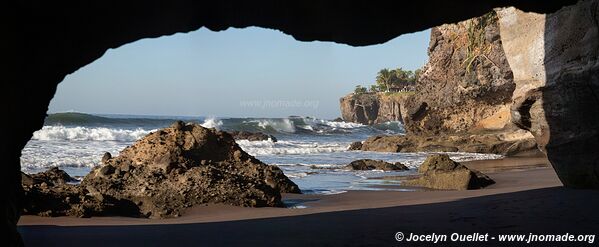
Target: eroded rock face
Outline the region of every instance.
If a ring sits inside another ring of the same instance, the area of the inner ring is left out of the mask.
[[[205,128],[196,124],[184,124],[179,122],[168,128],[162,129],[148,135],[122,151],[119,156],[107,160],[104,165],[93,170],[82,181],[81,186],[91,192],[131,201],[137,205],[142,216],[151,217],[167,217],[179,215],[184,208],[205,203],[222,203],[240,206],[262,207],[267,206],[283,206],[280,193],[300,193],[299,188],[283,174],[279,168],[265,164],[246,153],[237,145],[231,135],[225,132]]]
[[[351,162],[350,164],[345,167],[352,170],[376,170],[391,171],[404,170],[408,170],[408,169],[405,165],[400,163],[401,162],[391,163],[380,160],[364,159],[359,159],[361,160],[356,160]]]
[[[436,154],[428,157],[419,168],[420,177],[404,181],[402,184],[408,186],[412,186],[425,187],[435,189],[460,190],[479,189],[495,183],[494,181],[487,176],[477,171],[473,171],[457,162],[450,159],[448,155],[444,154]]]
[[[448,24],[433,28],[428,52],[429,56],[429,61],[424,67],[416,88],[416,93],[406,103],[407,114],[404,114],[404,125],[408,133],[419,134],[458,133],[501,130],[510,127],[510,108],[512,96],[515,86],[511,70],[503,50],[497,15],[492,11],[484,16],[453,24]]]
[[[344,121],[353,122],[369,125],[391,121],[402,121],[402,106],[407,98],[407,95],[392,95],[394,94],[387,95],[384,93],[365,93],[363,94],[350,94],[341,98],[340,101],[340,109]]]
[[[501,32],[505,52],[514,73],[514,79],[517,86],[514,95],[514,103],[511,113],[514,122],[519,126],[530,131],[535,137],[540,147],[548,156],[559,177],[565,186],[579,188],[599,188],[599,147],[599,66],[598,59],[599,53],[598,0],[584,0],[575,5],[566,7],[552,14],[545,15],[523,12],[514,8],[499,10]]]

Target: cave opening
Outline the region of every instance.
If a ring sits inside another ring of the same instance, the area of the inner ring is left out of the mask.
[[[146,135],[167,127],[179,120],[200,124],[204,127],[233,132],[265,133],[271,139],[249,140],[237,140],[243,150],[269,164],[279,165],[306,193],[334,193],[345,190],[357,183],[359,188],[371,187],[357,175],[339,172],[320,172],[310,166],[340,167],[358,158],[373,158],[398,161],[421,162],[423,155],[374,154],[345,152],[350,143],[363,140],[373,135],[404,133],[399,112],[372,126],[352,119],[341,119],[339,99],[345,96],[375,97],[379,93],[390,97],[414,94],[415,71],[421,69],[426,62],[431,30],[404,35],[379,45],[356,47],[330,42],[300,42],[278,31],[253,27],[214,32],[204,28],[191,32],[151,39],[143,39],[106,52],[101,58],[69,75],[58,86],[57,91],[49,106],[44,126],[32,134],[32,138],[22,151],[21,162],[22,171],[28,174],[43,172],[54,167],[60,168],[79,181],[95,168],[101,167],[103,154],[107,152],[114,156]],[[373,116],[367,115],[371,109],[362,108],[355,113],[364,117],[376,118],[378,108]],[[398,103],[392,102],[391,114],[399,111]],[[390,77],[382,81],[381,72]],[[393,85],[395,89],[380,89],[389,85]],[[364,92],[356,91],[357,87],[365,88]],[[357,102],[355,108],[364,107]]]
[[[559,10],[563,6],[577,2],[571,1],[544,3],[516,3],[512,1],[497,1],[492,4],[464,2],[439,3],[438,9],[431,12],[427,2],[412,2],[404,6],[411,14],[397,17],[393,22],[388,20],[396,15],[381,14],[377,11],[365,12],[366,18],[355,18],[355,13],[364,11],[364,6],[322,4],[317,12],[312,8],[300,8],[283,5],[261,9],[260,4],[233,7],[215,4],[206,9],[182,0],[171,5],[159,6],[155,4],[144,6],[133,4],[117,7],[96,5],[97,14],[80,5],[66,7],[59,3],[37,3],[34,8],[31,3],[16,5],[10,4],[4,22],[8,27],[8,33],[6,57],[12,62],[5,68],[7,80],[17,82],[8,86],[7,97],[3,98],[3,105],[7,106],[9,114],[23,120],[6,123],[11,130],[6,137],[1,152],[7,157],[8,171],[3,173],[6,190],[3,206],[4,215],[3,230],[10,236],[9,245],[21,243],[16,227],[20,214],[21,183],[19,155],[34,131],[42,127],[48,103],[54,94],[57,84],[68,74],[100,57],[106,50],[143,38],[194,30],[205,24],[218,31],[231,26],[244,27],[255,25],[282,30],[300,40],[333,40],[354,45],[362,45],[384,42],[397,35],[448,22],[453,22],[481,15],[492,8],[515,4],[521,10],[549,13]],[[574,143],[571,148],[583,152],[584,156],[578,156],[580,152],[570,152],[570,149],[558,147],[547,151],[558,172],[563,169],[579,171],[563,179],[573,181],[588,173],[588,167],[596,167],[594,154],[591,149],[596,143],[589,144],[573,141],[578,136],[560,135],[568,131],[552,128],[550,141],[557,144]],[[541,131],[550,131],[547,127],[561,124],[561,116],[550,114],[562,103],[567,107],[556,109],[579,114],[581,107],[568,108],[574,102],[586,102],[584,98],[570,101],[559,96],[560,89],[543,95],[543,108],[548,109],[548,121],[543,123]],[[590,118],[574,118],[563,127],[583,125],[594,131],[596,114]],[[570,8],[560,13],[571,11],[593,15],[597,5],[592,1],[580,1],[584,4],[592,2],[591,8],[580,9]],[[564,33],[563,37],[572,37],[571,31],[584,31],[583,28],[571,29],[572,23],[558,30]],[[583,36],[588,38],[571,44],[595,44],[596,36]],[[596,179],[576,186],[583,188],[596,188]],[[89,30],[100,30],[108,35],[99,39]],[[548,30],[558,27],[555,21],[542,25]],[[592,213],[576,225],[582,229]],[[577,162],[584,161],[586,165],[584,169],[577,170]],[[527,194],[521,199],[529,199],[543,193]],[[319,22],[330,19],[323,16],[331,16],[341,21]],[[559,71],[561,59],[550,68]],[[244,11],[232,11],[240,15],[222,14],[245,7]],[[570,191],[561,195],[571,198],[577,195]],[[110,12],[115,18],[111,21],[103,17]],[[562,213],[554,210],[542,212],[556,215]],[[39,32],[27,32],[34,24]],[[545,40],[556,39],[548,31]],[[389,28],[380,28],[380,23],[390,23]],[[212,14],[197,10],[214,9]],[[570,17],[586,16],[574,14],[564,15]],[[45,42],[35,42],[45,35]],[[316,16],[320,18],[301,18],[301,16]],[[577,212],[583,212],[583,208],[576,206]],[[576,50],[567,54],[580,55]],[[562,227],[572,225],[563,223],[557,226]],[[541,133],[542,137],[549,137],[548,133]],[[545,43],[546,48],[552,48],[550,43]],[[579,149],[582,144],[590,149]],[[586,205],[592,205],[592,201],[586,200]],[[385,239],[378,230],[379,239]],[[384,12],[396,9],[383,8]],[[551,221],[544,225],[549,229]],[[279,14],[285,12],[288,16],[284,17]],[[547,56],[551,60],[557,56]],[[564,208],[562,204],[554,208]],[[31,101],[23,102],[28,97]],[[562,79],[554,81],[558,84]]]

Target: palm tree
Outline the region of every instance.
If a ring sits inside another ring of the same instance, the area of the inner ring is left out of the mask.
[[[386,69],[381,69],[378,73],[376,78],[376,82],[382,90],[386,91],[388,92],[391,87],[391,81],[393,73],[389,69],[385,68]]]
[[[398,83],[407,83],[413,80],[414,74],[413,72],[408,70],[403,70],[401,67],[393,71],[397,79]]]

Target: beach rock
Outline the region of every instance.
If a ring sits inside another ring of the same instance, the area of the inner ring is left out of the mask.
[[[277,142],[277,138],[275,136],[266,134],[259,132],[238,131],[227,131],[235,140],[239,140],[258,141],[263,141],[270,140],[273,142]]]
[[[353,93],[340,98],[340,108],[343,120],[349,122],[361,123],[362,124],[369,125],[391,121],[402,121],[402,106],[408,98],[408,96],[403,94],[392,94],[388,95],[384,93],[376,93],[354,94]]]
[[[448,155],[444,154],[436,154],[428,157],[418,169],[420,176],[416,178],[409,179],[403,182],[403,185],[410,186],[425,187],[434,189],[455,190],[460,190],[479,189],[495,183],[492,179],[480,172],[469,169],[461,164],[450,159]]]
[[[105,152],[101,159],[102,164],[106,164],[112,157],[111,153],[107,152]]]
[[[174,129],[177,130],[181,130],[185,125],[185,123],[184,122],[179,120],[180,121],[176,121],[170,126]]]
[[[77,180],[68,175],[66,172],[56,167],[52,167],[46,171],[30,175],[25,175],[27,174],[22,173],[22,181],[24,185],[29,185],[45,183],[51,185],[60,185],[77,182]]]
[[[245,152],[236,143],[232,136],[226,132],[205,128],[197,124],[187,124],[183,126],[176,125],[151,133],[120,152],[119,156],[112,158],[104,165],[93,170],[83,179],[81,186],[100,195],[129,201],[137,205],[140,216],[158,218],[179,216],[185,208],[206,203],[220,203],[241,206],[259,207],[272,206],[276,207],[283,206],[280,193],[300,193],[298,186],[288,179],[278,167],[266,165]]]
[[[351,162],[350,164],[345,167],[352,170],[380,170],[389,171],[404,170],[408,170],[408,168],[404,165],[399,162],[393,163],[386,162],[381,160],[363,159],[359,159],[361,160],[356,160]]]
[[[437,171],[448,172],[454,171],[462,166],[461,164],[450,159],[448,155],[444,154],[437,154],[428,156],[426,160],[422,163],[418,169],[418,173],[424,173]]]
[[[362,146],[362,142],[358,141],[351,143],[349,147],[348,146],[348,150],[361,150]]]
[[[68,216],[83,217],[98,216],[121,215],[128,215],[136,212],[135,205],[127,201],[118,200],[110,197],[96,197],[91,195],[90,191],[75,184],[71,183],[77,181],[65,172],[57,168],[51,168],[48,171],[29,175],[22,172],[22,185],[24,193],[23,214],[54,217],[55,216]]]
[[[504,132],[480,134],[452,134],[428,135],[405,135],[383,136],[374,136],[369,138],[362,143],[361,150],[364,151],[389,152],[461,152],[484,153],[507,155],[516,155],[526,152],[534,152],[538,151],[535,138],[529,132],[517,129],[508,132]]]

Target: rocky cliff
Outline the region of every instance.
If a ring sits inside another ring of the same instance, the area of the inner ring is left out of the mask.
[[[497,16],[494,11],[483,16],[454,24],[446,24],[432,29],[428,53],[429,61],[424,67],[420,78],[416,86],[417,93],[405,102],[408,113],[404,117],[404,123],[406,130],[410,133],[430,134],[476,132],[490,130],[497,130],[511,127],[509,110],[512,96],[515,86],[513,79],[513,75],[503,50]]]
[[[393,120],[403,121],[406,131],[406,136],[378,136],[367,139],[359,149],[366,151],[400,152],[443,151],[477,152],[510,155],[537,150],[533,136],[511,122],[512,100],[516,86],[511,68],[503,48],[499,25],[499,19],[495,10],[482,16],[454,24],[446,24],[432,29],[428,52],[429,58],[416,85],[416,93],[398,98],[394,97],[383,98],[384,94],[349,95],[341,99],[342,114],[345,120],[369,124]]]
[[[513,79],[513,74],[503,50],[497,14],[493,11],[485,15],[454,24],[446,24],[432,29],[428,52],[429,58],[416,85],[416,94],[389,97],[385,93],[353,94],[348,95],[340,99],[343,120],[367,124],[378,123],[393,120],[403,121],[408,134],[472,133],[510,129],[517,129],[510,121],[510,109],[512,101],[512,95],[516,86]]]
[[[403,108],[405,101],[409,96],[407,94],[395,93],[390,94],[382,93],[372,93],[356,94],[352,93],[341,98],[340,103],[341,114],[344,121],[353,122],[369,125],[391,121],[403,121],[402,117],[405,112],[405,108]]]

